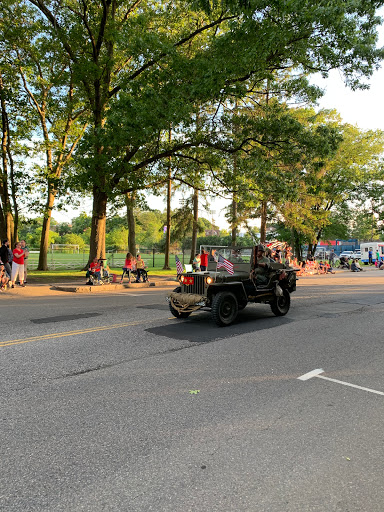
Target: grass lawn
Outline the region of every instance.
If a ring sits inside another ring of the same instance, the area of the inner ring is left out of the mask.
[[[48,252],[47,262],[51,272],[55,272],[58,277],[67,275],[67,270],[75,274],[86,266],[88,259],[88,253],[70,253]],[[143,259],[151,273],[159,275],[169,275],[176,274],[176,267],[174,254],[170,256],[170,263],[171,271],[163,271],[164,261],[164,254],[155,254],[155,260],[152,255],[143,254]],[[125,259],[125,253],[114,254],[106,254],[109,267],[116,273],[121,272]],[[37,269],[39,254],[36,252],[30,252],[29,259],[29,264],[30,272],[38,272],[32,269]],[[182,255],[179,255],[181,262],[182,260]],[[185,262],[188,262],[186,258]]]
[[[81,270],[68,270],[64,269],[62,270],[52,270],[46,271],[28,270],[28,281],[32,283],[51,283],[77,280],[78,279],[85,280],[85,272]],[[157,268],[149,268],[148,270],[149,276],[153,275],[162,276],[176,277],[176,269],[166,271],[159,267]],[[122,268],[111,268],[111,272],[121,276]]]

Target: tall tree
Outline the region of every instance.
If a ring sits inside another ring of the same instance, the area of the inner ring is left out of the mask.
[[[312,72],[319,71],[325,74],[332,68],[339,67],[345,74],[347,83],[355,88],[361,75],[369,75],[382,57],[382,52],[376,49],[376,28],[380,21],[374,11],[384,2],[360,0],[335,0],[331,2],[290,1],[281,0],[272,4],[258,1],[178,1],[158,3],[144,0],[135,2],[104,0],[101,4],[96,0],[23,0],[37,8],[50,25],[51,30],[71,60],[77,84],[87,101],[91,117],[91,125],[84,150],[84,181],[93,188],[93,216],[90,258],[104,254],[105,223],[107,203],[114,192],[125,192],[118,187],[128,174],[135,184],[143,168],[156,172],[155,162],[203,141],[190,138],[175,139],[172,144],[157,144],[157,133],[170,125],[188,124],[194,104],[220,100],[229,96],[242,96],[251,82],[258,84],[275,70],[295,66]],[[208,147],[212,142],[211,137],[204,142]],[[204,7],[207,11],[198,10],[197,5]]]

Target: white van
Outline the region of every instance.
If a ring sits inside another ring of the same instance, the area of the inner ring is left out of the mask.
[[[380,259],[384,259],[384,242],[367,242],[369,243],[364,243],[360,244],[361,257],[361,261],[365,263],[369,263],[369,251],[372,251],[372,261],[375,262],[376,260],[376,254],[377,250],[379,251],[380,255]]]

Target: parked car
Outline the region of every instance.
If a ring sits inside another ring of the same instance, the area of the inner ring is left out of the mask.
[[[353,257],[354,251],[343,251],[339,256],[339,258],[343,258],[342,257],[350,259],[354,259],[355,257],[354,255]]]
[[[352,254],[352,258],[355,259],[361,259],[361,251],[359,250],[355,250]]]

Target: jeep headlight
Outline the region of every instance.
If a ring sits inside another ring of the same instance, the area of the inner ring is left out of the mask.
[[[206,278],[206,282],[208,285],[212,283],[213,283],[214,279],[213,278],[209,276],[209,277]]]
[[[180,278],[180,280],[183,284],[185,279],[185,278],[186,277],[182,275]]]

